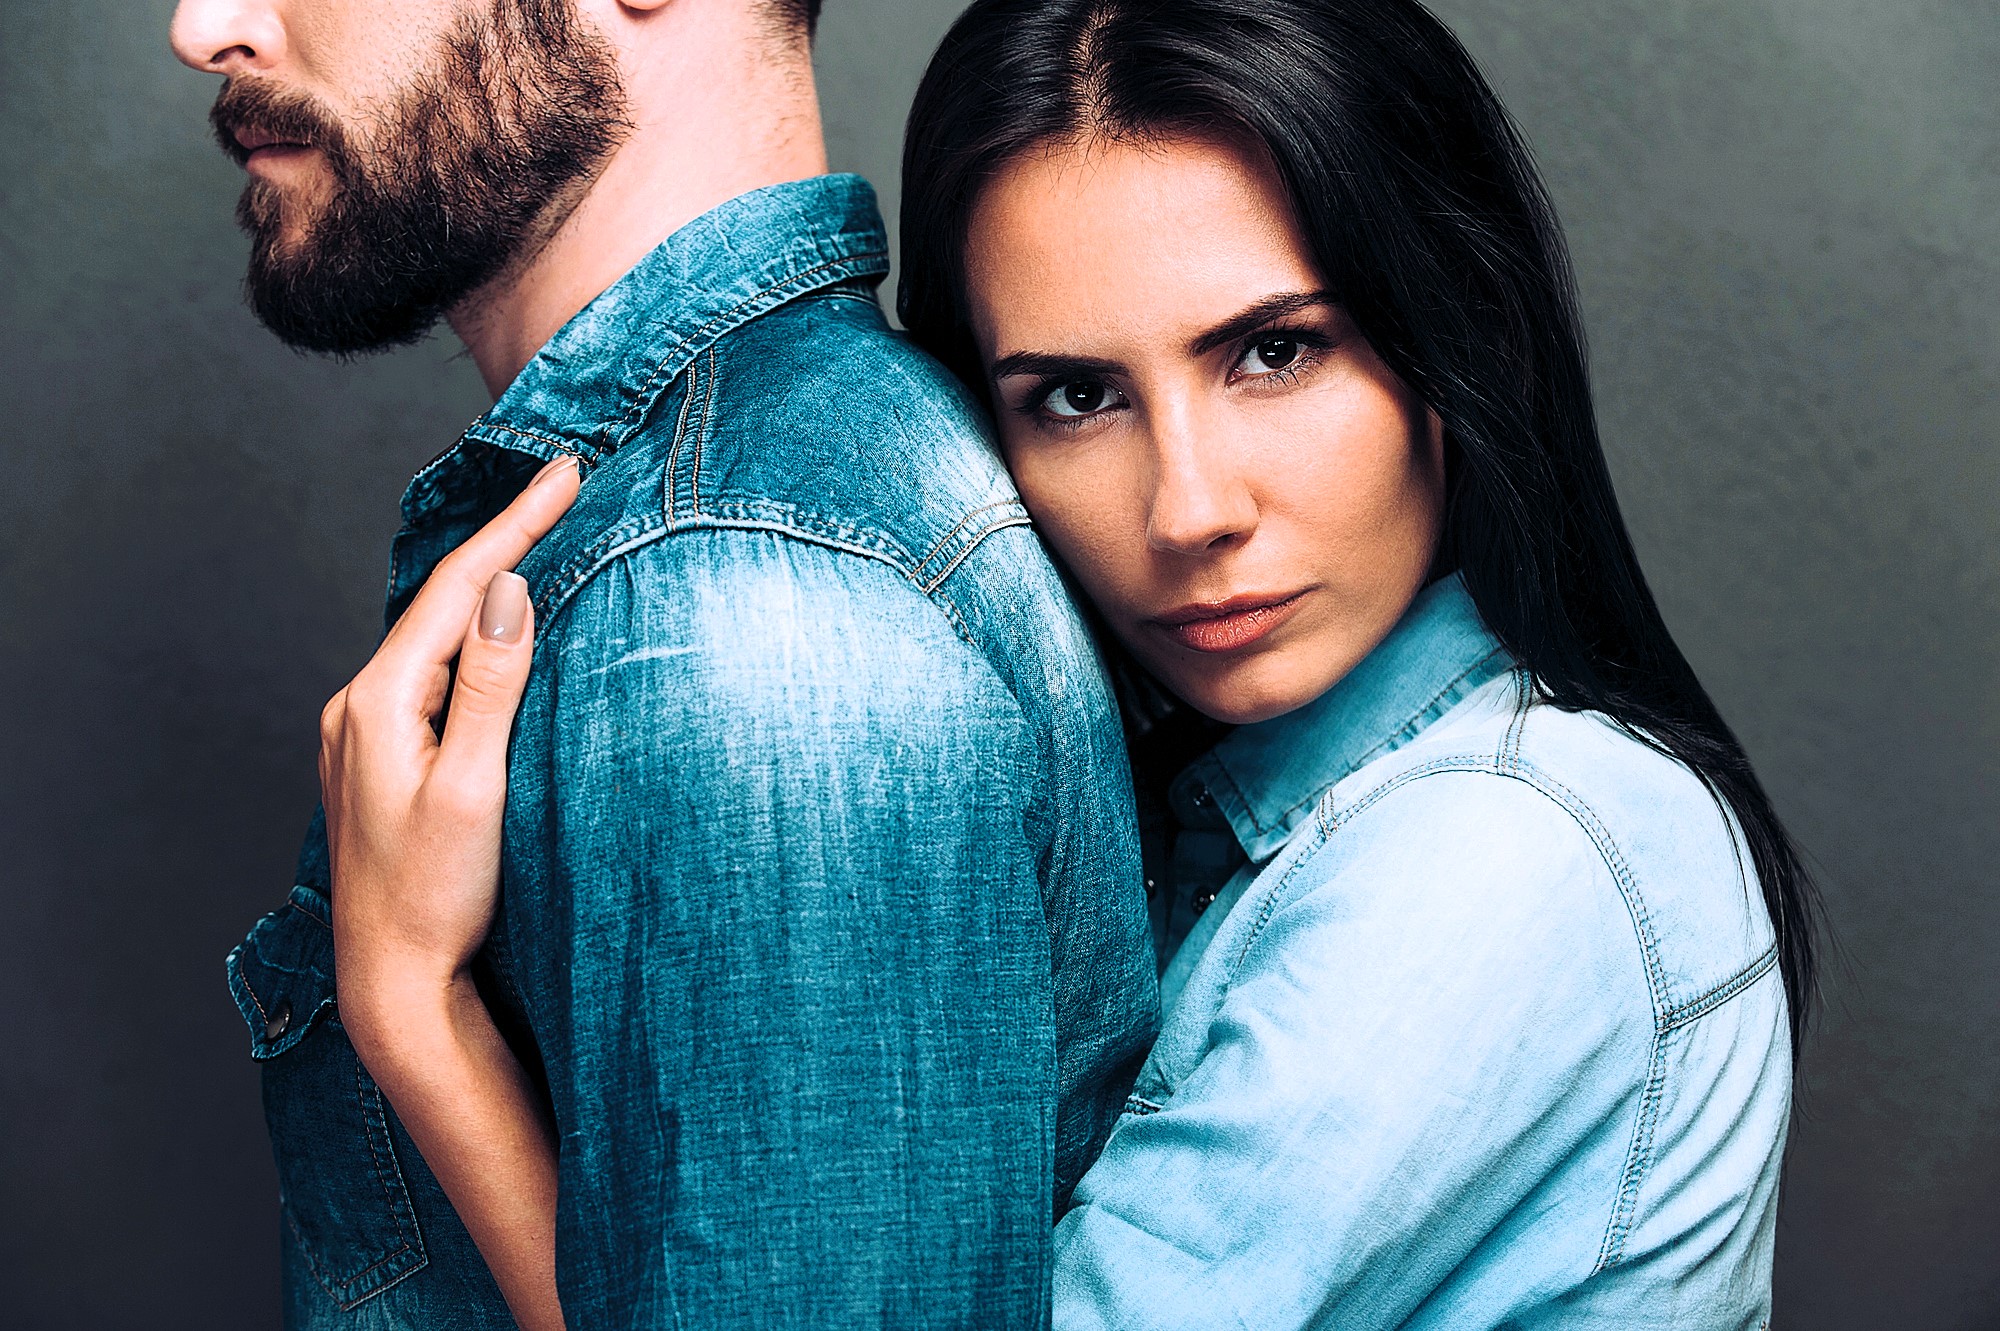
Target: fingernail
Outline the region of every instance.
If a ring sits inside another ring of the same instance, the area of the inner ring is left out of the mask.
[[[483,638],[496,642],[511,643],[519,640],[527,615],[529,602],[527,582],[514,572],[502,571],[496,573],[490,581],[480,611],[479,632]]]
[[[575,457],[568,455],[562,455],[551,461],[541,468],[531,480],[531,486],[540,482],[564,468],[574,468],[578,465]]]

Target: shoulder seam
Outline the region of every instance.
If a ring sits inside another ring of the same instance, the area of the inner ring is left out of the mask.
[[[743,516],[711,516],[668,523],[651,515],[629,519],[604,532],[561,569],[550,575],[535,603],[536,636],[539,643],[569,600],[601,572],[648,546],[678,535],[704,531],[760,532],[885,566],[945,615],[957,635],[971,645],[977,645],[956,606],[939,594],[948,578],[989,535],[1009,527],[1030,525],[1025,518],[993,521],[973,535],[929,581],[919,580],[907,563],[907,554],[884,538],[878,546],[867,538],[882,535],[866,528],[844,532],[816,532],[783,519],[751,517],[746,504]]]
[[[1718,984],[1705,993],[1670,1010],[1662,1016],[1662,1030],[1668,1031],[1695,1021],[1721,1007],[1756,983],[1773,969],[1778,960],[1778,948],[1775,940],[1764,952],[1732,976]]]
[[[1665,1043],[1671,1031],[1669,1016],[1701,1002],[1670,1010],[1657,940],[1634,876],[1609,833],[1588,803],[1552,775],[1521,757],[1517,732],[1528,710],[1524,703],[1510,722],[1508,736],[1496,753],[1445,756],[1400,773],[1374,787],[1345,808],[1336,810],[1331,790],[1317,812],[1316,844],[1286,873],[1287,880],[1342,826],[1391,793],[1424,777],[1448,774],[1484,774],[1520,782],[1567,813],[1594,845],[1624,900],[1641,953],[1653,1015],[1646,1076],[1630,1142],[1593,1272],[1602,1271],[1619,1260],[1636,1206],[1638,1193],[1649,1168],[1666,1079]],[[1254,939],[1271,916],[1284,890],[1283,882],[1266,902],[1248,937]]]
[[[1323,797],[1316,812],[1317,830],[1314,848],[1393,792],[1425,777],[1452,774],[1486,775],[1526,785],[1568,815],[1591,842],[1615,882],[1628,909],[1640,948],[1656,1025],[1668,1009],[1665,976],[1651,922],[1635,878],[1612,837],[1588,802],[1546,771],[1512,752],[1502,757],[1477,753],[1442,756],[1393,775],[1343,806],[1337,806],[1333,790]],[[1276,893],[1257,924],[1260,929],[1275,903]]]

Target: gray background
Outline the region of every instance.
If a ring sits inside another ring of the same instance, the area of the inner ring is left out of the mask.
[[[1978,0],[1450,0],[1442,4],[1537,144],[1576,249],[1613,469],[1666,614],[1821,870],[1840,944],[1821,1031],[1809,1054],[1779,1236],[1779,1316],[1786,1328],[2000,1328],[2000,1027],[1997,1023],[2000,676],[2000,339],[2000,7]],[[5,0],[0,19],[0,625],[0,1323],[16,1328],[256,1328],[275,1324],[275,1189],[244,1032],[222,988],[221,957],[255,915],[280,901],[312,799],[316,710],[370,650],[395,502],[405,476],[483,406],[475,374],[447,340],[345,367],[291,356],[254,325],[235,298],[245,247],[228,218],[239,181],[202,129],[214,85],[169,60],[166,0]],[[829,0],[821,50],[834,159],[892,190],[902,109],[954,0]]]

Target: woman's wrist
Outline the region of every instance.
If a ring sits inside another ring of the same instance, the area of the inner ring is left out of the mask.
[[[337,1000],[341,1020],[358,1054],[378,1081],[388,1081],[400,1065],[431,1066],[465,1045],[468,1025],[491,1022],[467,966],[446,966],[428,958],[370,955],[364,963],[337,962]]]

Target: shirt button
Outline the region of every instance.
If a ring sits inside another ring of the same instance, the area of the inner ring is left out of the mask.
[[[1191,802],[1194,807],[1200,809],[1208,808],[1213,802],[1213,798],[1207,787],[1201,787],[1192,795]]]
[[[288,1030],[293,1010],[288,1000],[281,999],[270,1012],[264,1027],[264,1032],[267,1040],[276,1040]]]
[[[1149,877],[1144,880],[1144,887],[1146,895],[1150,898],[1156,894],[1157,890],[1157,885],[1155,880]]]
[[[1205,912],[1213,903],[1218,895],[1215,891],[1203,891],[1195,896],[1192,901],[1193,912],[1198,916]]]

